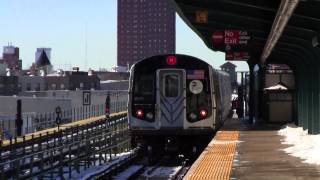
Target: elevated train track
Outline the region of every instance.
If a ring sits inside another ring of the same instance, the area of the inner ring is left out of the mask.
[[[59,177],[63,179],[68,177],[71,178],[72,172],[79,172],[88,168],[93,165],[105,163],[111,160],[113,155],[121,152],[128,151],[130,142],[128,133],[126,113],[119,113],[114,115],[109,119],[97,119],[86,124],[79,123],[74,126],[70,126],[59,131],[48,131],[44,134],[36,135],[32,133],[31,138],[25,138],[21,141],[15,140],[11,140],[0,147],[1,160],[0,167],[0,179],[21,179],[36,178],[40,179],[46,177],[50,179]]]

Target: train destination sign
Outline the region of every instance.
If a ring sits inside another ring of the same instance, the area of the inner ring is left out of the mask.
[[[225,54],[225,60],[228,61],[247,61],[250,57],[248,52],[238,51],[226,51]]]

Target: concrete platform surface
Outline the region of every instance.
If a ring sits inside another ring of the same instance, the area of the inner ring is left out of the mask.
[[[231,175],[230,179],[251,180],[320,180],[320,166],[303,163],[303,160],[285,153],[283,150],[284,149],[290,146],[288,145],[281,144],[281,140],[282,136],[278,135],[278,130],[280,129],[280,125],[268,125],[264,124],[260,125],[249,125],[245,120],[239,121],[241,120],[232,119],[230,124],[234,127],[238,124],[240,134],[238,140],[236,154],[233,162]]]
[[[287,154],[282,150],[290,146],[281,143],[282,136],[278,135],[278,131],[281,127],[281,125],[273,124],[258,124],[250,125],[246,120],[234,119],[230,119],[225,122],[223,127],[217,134],[190,169],[184,179],[198,179],[206,179],[223,180],[227,179],[248,180],[320,180],[320,166],[303,163],[302,159]],[[230,145],[236,142],[235,148],[230,151]],[[229,133],[238,133],[238,136],[230,136]]]

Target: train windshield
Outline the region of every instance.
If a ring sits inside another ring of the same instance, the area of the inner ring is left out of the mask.
[[[170,74],[165,76],[165,96],[168,97],[177,97],[179,93],[178,88],[179,90],[179,79],[178,75],[174,74]]]
[[[154,92],[154,82],[153,78],[154,78],[152,74],[141,74],[137,76],[135,76],[134,93],[135,98],[138,98],[138,99],[136,99],[134,100],[139,100],[140,97],[141,98],[143,98],[146,96],[153,96]],[[144,99],[141,99],[142,100]]]

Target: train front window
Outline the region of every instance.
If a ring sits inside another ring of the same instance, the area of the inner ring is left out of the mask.
[[[168,74],[170,75],[166,75],[164,80],[165,82],[165,96],[168,97],[177,97],[179,93],[179,78],[177,74]]]
[[[154,78],[152,74],[148,75],[142,74],[138,76],[136,76],[135,81],[134,88],[134,92],[135,100],[145,100],[143,99],[147,96],[153,96],[154,92],[154,82],[153,78]]]
[[[154,108],[155,100],[155,87],[154,74],[155,73],[152,72],[148,73],[138,73],[134,76],[134,80],[132,98],[132,110],[133,116],[139,119],[147,121],[152,122],[155,120],[155,112]]]

